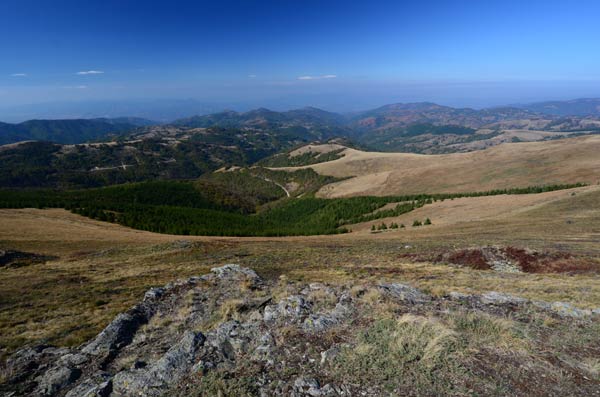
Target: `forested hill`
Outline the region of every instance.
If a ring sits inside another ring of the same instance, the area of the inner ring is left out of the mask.
[[[97,187],[129,182],[176,179],[193,179],[223,167],[252,165],[262,159],[284,150],[313,141],[315,136],[306,133],[286,130],[269,131],[253,129],[213,128],[180,128],[169,125],[139,129],[134,134],[109,142],[69,145],[63,145],[47,142],[28,142],[0,147],[0,187],[15,187],[20,188],[35,187],[72,188]]]
[[[79,119],[57,120],[31,120],[17,124],[0,123],[0,145],[30,140],[47,141],[65,144],[74,144],[103,139],[111,135],[117,135],[127,132],[132,131],[141,125],[146,125],[151,122],[141,119],[122,118],[118,119]]]
[[[310,107],[299,109],[279,112],[261,108],[243,113],[228,111],[202,116],[198,116],[177,120],[171,123],[176,126],[194,128],[216,126],[234,128],[247,128],[293,132],[297,134],[303,133],[312,136],[317,139],[325,139],[342,136],[351,135],[350,131],[346,125],[346,118],[341,115]]]
[[[274,236],[332,234],[349,232],[348,225],[401,215],[439,200],[451,199],[461,197],[475,197],[504,194],[531,194],[583,186],[579,184],[532,187],[466,193],[375,197],[369,196],[333,199],[316,198],[304,195],[293,198],[286,198],[275,184],[252,174],[248,170],[242,175],[224,173],[224,178],[194,182],[148,182],[140,184],[131,184],[95,189],[67,191],[45,190],[0,190],[0,208],[52,207],[69,209],[79,214],[104,221],[116,222],[134,228],[162,233],[189,235],[248,236]],[[302,170],[297,176],[299,181],[311,179],[310,171]],[[247,197],[254,197],[256,201],[248,202]],[[253,213],[261,205],[261,210]]]

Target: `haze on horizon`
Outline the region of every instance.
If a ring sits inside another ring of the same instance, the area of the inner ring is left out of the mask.
[[[167,100],[192,98],[217,108],[271,107],[277,110],[310,105],[334,111],[353,111],[395,102],[431,101],[453,106],[482,107],[547,100],[600,96],[600,53],[594,50],[600,37],[597,25],[600,3],[588,0],[574,2],[554,1],[433,1],[408,2],[388,1],[309,1],[299,2],[277,1],[177,1],[159,4],[153,2],[108,0],[102,2],[10,0],[1,5],[0,46],[3,51],[0,67],[0,107],[8,108],[35,103],[83,103],[96,101]]]

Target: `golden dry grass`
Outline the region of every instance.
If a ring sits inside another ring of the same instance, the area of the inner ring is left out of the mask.
[[[307,153],[317,153],[322,154],[346,148],[340,144],[330,143],[329,144],[307,145],[301,147],[290,152],[288,156],[293,157],[298,156]]]
[[[565,301],[587,308],[600,307],[600,277],[593,274],[568,275],[554,274],[506,274],[428,263],[413,263],[404,254],[421,253],[491,244],[575,252],[600,260],[600,189],[589,187],[578,190],[575,196],[562,192],[517,197],[507,196],[452,200],[426,206],[407,217],[411,219],[416,215],[431,216],[435,225],[376,234],[356,232],[344,235],[284,238],[217,238],[161,235],[91,220],[62,210],[0,210],[0,249],[12,249],[54,255],[59,258],[42,264],[0,269],[0,350],[6,353],[26,343],[45,341],[62,345],[78,344],[94,335],[117,314],[139,300],[150,286],[163,285],[175,279],[206,273],[211,267],[233,262],[253,268],[268,279],[277,280],[281,275],[288,283],[322,281],[333,283],[350,283],[386,280],[408,283],[433,294],[445,294],[451,291],[478,293],[495,290],[547,301]]]
[[[592,135],[581,137],[539,142],[513,143],[506,143],[484,150],[465,153],[458,153],[439,155],[424,155],[404,153],[390,153],[366,152],[353,149],[346,149],[342,158],[333,161],[307,166],[322,174],[345,178],[352,178],[325,186],[318,192],[321,197],[345,197],[359,195],[386,195],[420,193],[464,192],[490,190],[494,189],[579,182],[594,184],[598,182],[600,173],[600,136]]]
[[[414,220],[424,220],[429,217],[433,222],[432,228],[442,227],[447,228],[458,224],[491,220],[497,221],[511,217],[517,217],[521,214],[554,202],[564,201],[568,203],[577,201],[578,195],[594,192],[600,192],[600,186],[595,185],[586,187],[534,194],[518,195],[502,195],[479,197],[458,198],[451,200],[438,201],[397,217],[391,217],[348,226],[355,232],[370,232],[372,225],[378,225],[382,222],[389,224],[394,222],[411,226]],[[381,210],[394,208],[396,203],[384,206]],[[416,230],[410,227],[409,230]]]

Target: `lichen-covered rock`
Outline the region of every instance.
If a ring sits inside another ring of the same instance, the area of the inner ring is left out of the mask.
[[[592,315],[592,311],[587,309],[579,309],[568,303],[562,302],[553,302],[550,306],[551,310],[560,316],[565,317],[581,318]]]
[[[270,322],[282,319],[294,321],[304,318],[310,313],[311,305],[303,296],[298,295],[290,296],[282,300],[276,305],[269,305],[264,308],[264,321]]]
[[[159,298],[165,293],[166,289],[159,287],[155,287],[157,288],[152,288],[147,291],[144,296],[144,301],[153,300]]]
[[[77,368],[73,368],[66,366],[56,366],[45,372],[45,373],[39,380],[37,391],[38,395],[49,396],[53,396],[60,390],[76,381],[81,376],[81,370]]]
[[[378,287],[381,292],[386,295],[394,299],[413,304],[426,302],[430,300],[430,297],[424,294],[417,289],[410,286],[404,284],[394,283],[388,283],[386,284],[379,284]]]
[[[26,377],[39,366],[39,360],[43,350],[43,346],[39,346],[35,348],[27,347],[18,351],[7,359],[5,366],[5,376],[10,383],[15,383]]]
[[[89,359],[87,355],[79,353],[69,353],[64,355],[59,358],[58,363],[63,365],[70,366],[80,366],[86,363]]]
[[[303,329],[308,332],[322,332],[332,327],[348,318],[348,315],[353,311],[352,300],[348,294],[343,294],[333,310],[321,313],[309,315],[303,322]]]
[[[319,364],[323,365],[330,362],[336,358],[334,357],[337,357],[341,351],[340,347],[336,346],[333,347],[320,353],[321,359]]]
[[[348,395],[341,389],[329,384],[327,384],[321,387],[319,382],[317,379],[305,376],[302,376],[295,379],[291,395],[293,397],[328,397]]]
[[[112,390],[112,382],[110,374],[104,372],[100,372],[85,379],[66,394],[66,397],[108,397]]]
[[[500,305],[520,305],[529,302],[527,299],[512,295],[493,291],[483,294],[480,298],[481,302],[485,304]]]
[[[294,384],[294,389],[295,395],[300,396],[306,395],[311,396],[315,396],[319,395],[320,385],[317,379],[308,377],[299,377],[295,379]]]
[[[204,343],[205,338],[203,334],[190,331],[186,331],[180,341],[169,350],[166,354],[153,364],[147,367],[139,369],[119,372],[113,379],[113,388],[115,393],[122,396],[159,396],[164,395],[171,385],[187,374],[190,368],[192,368],[196,360],[196,355],[200,346]]]
[[[462,301],[466,300],[472,297],[472,295],[467,294],[453,291],[448,294],[448,295],[451,299],[455,300]]]
[[[108,356],[130,342],[133,338],[136,330],[143,324],[147,323],[149,317],[146,311],[136,308],[128,312],[120,314],[94,339],[82,349],[83,353],[99,356]]]
[[[241,354],[245,354],[249,350],[249,346],[254,342],[257,337],[258,328],[256,324],[251,323],[241,324],[240,322],[233,320],[224,323],[218,326],[215,330],[210,332],[207,336],[207,340],[206,344],[214,347],[217,353],[221,355],[224,360],[235,361],[236,357]]]
[[[353,374],[361,367],[344,355],[356,352],[356,359],[368,352],[375,352],[379,358],[388,349],[380,338],[398,334],[397,328],[388,329],[378,305],[382,305],[384,317],[407,316],[410,320],[437,315],[447,317],[470,310],[493,316],[523,318],[535,310],[551,313],[557,322],[587,324],[592,310],[583,310],[561,302],[549,303],[532,301],[496,292],[479,295],[450,294],[444,297],[429,296],[408,285],[392,283],[375,285],[367,282],[356,285],[338,285],[287,283],[287,295],[274,304],[271,297],[281,294],[280,284],[261,280],[255,272],[235,265],[215,268],[209,275],[176,281],[164,287],[150,289],[139,304],[117,317],[91,341],[79,348],[61,349],[45,346],[22,349],[9,358],[3,373],[7,382],[0,386],[0,395],[7,391],[15,396],[97,397],[218,395],[220,389],[231,395],[243,395],[311,397],[405,395],[411,391],[402,389],[404,380],[389,379],[392,387],[379,381],[370,382],[371,375]],[[417,338],[432,338],[428,329],[412,328],[411,320],[401,325]],[[395,356],[378,364],[384,367],[400,358]],[[462,389],[460,395],[469,395],[468,389]],[[401,365],[413,365],[416,359]],[[382,303],[381,295],[388,297]]]
[[[236,264],[229,264],[219,267],[212,268],[211,272],[215,273],[218,278],[223,279],[239,280],[248,279],[256,281],[260,281],[261,280],[257,273],[253,270],[248,268],[242,267]]]

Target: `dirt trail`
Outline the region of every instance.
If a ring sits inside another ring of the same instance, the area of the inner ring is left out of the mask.
[[[260,177],[260,176],[258,177],[266,181],[274,184],[280,187],[286,193],[287,197],[291,197],[290,193],[285,186],[277,182],[265,177]]]

